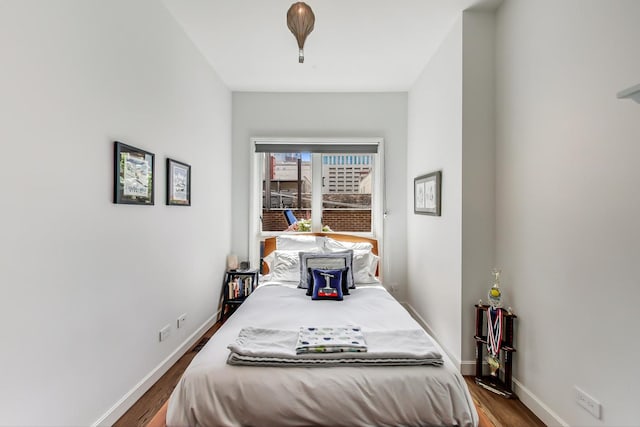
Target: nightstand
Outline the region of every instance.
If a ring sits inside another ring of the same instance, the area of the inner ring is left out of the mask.
[[[251,269],[249,270],[230,270],[225,272],[221,293],[222,297],[222,305],[219,317],[219,321],[223,321],[225,317],[225,313],[229,308],[229,316],[258,286],[259,274],[259,269]]]

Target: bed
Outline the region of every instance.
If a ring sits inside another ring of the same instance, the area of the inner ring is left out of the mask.
[[[302,326],[316,326],[339,327],[345,325],[358,325],[367,333],[423,329],[378,281],[358,282],[341,301],[313,301],[302,288],[276,274],[277,266],[271,263],[271,269],[259,286],[224,324],[192,361],[170,397],[166,421],[167,426],[298,426],[315,425],[338,426],[440,426],[478,426],[478,416],[464,379],[434,340],[433,345],[442,355],[443,365],[397,366],[356,366],[348,364],[326,367],[237,366],[228,364],[229,347],[247,327],[283,331],[296,331]],[[377,262],[377,242],[360,237],[318,233],[317,237],[328,238],[361,251],[369,245]],[[275,239],[266,239],[264,247],[265,258],[279,250]],[[377,263],[368,267],[372,273],[377,272]]]

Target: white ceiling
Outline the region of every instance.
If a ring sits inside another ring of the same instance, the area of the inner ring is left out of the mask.
[[[237,91],[405,91],[409,89],[462,11],[467,9],[494,10],[502,0],[306,0],[316,16],[315,28],[305,42],[305,62],[299,65],[297,44],[286,23],[286,13],[293,0],[163,0],[167,7],[230,89]]]

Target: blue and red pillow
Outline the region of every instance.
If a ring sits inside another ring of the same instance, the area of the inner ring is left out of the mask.
[[[309,267],[307,277],[307,287],[306,296],[313,296],[314,287],[315,283],[313,271],[315,270],[322,271],[341,271],[341,283],[342,295],[349,295],[349,285],[348,280],[349,268],[347,267],[339,269],[329,269],[313,268]]]
[[[311,269],[310,275],[313,277],[312,296],[312,300],[321,300],[325,299],[334,300],[343,300],[343,279],[346,269],[329,270],[317,269]]]

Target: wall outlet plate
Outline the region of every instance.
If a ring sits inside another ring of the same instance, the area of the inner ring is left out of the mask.
[[[161,329],[159,333],[159,339],[161,342],[167,339],[170,334],[171,329],[171,325],[167,325]]]
[[[177,328],[181,328],[185,325],[184,324],[186,321],[187,314],[185,313],[184,313],[177,318]]]
[[[600,419],[601,409],[601,405],[598,401],[576,386],[574,386],[575,396],[576,402],[586,410],[597,419]]]

